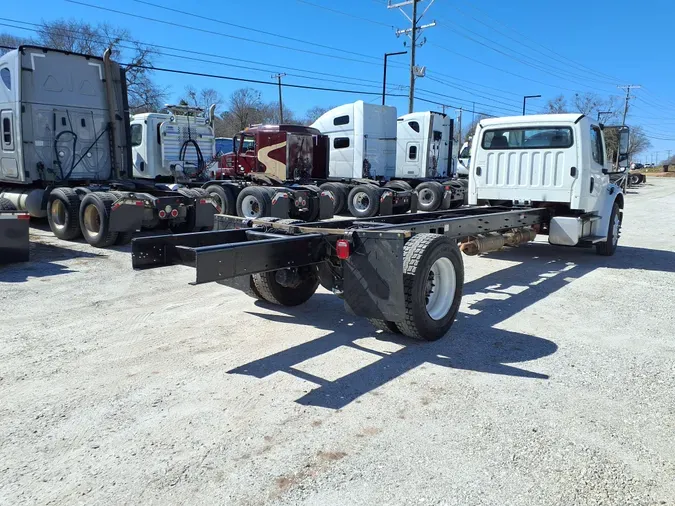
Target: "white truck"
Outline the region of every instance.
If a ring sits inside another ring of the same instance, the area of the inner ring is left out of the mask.
[[[559,114],[555,115],[533,115],[480,120],[473,137],[468,200],[471,205],[490,205],[523,206],[549,209],[551,217],[537,232],[548,234],[550,244],[566,246],[595,246],[599,254],[610,255],[614,253],[618,242],[624,204],[624,196],[620,187],[609,181],[615,163],[606,146],[606,132],[610,129],[618,129],[619,167],[628,167],[628,127],[607,127],[582,114]]]
[[[419,210],[431,211],[462,203],[463,186],[452,180],[452,159],[453,122],[447,115],[431,111],[414,113],[398,117],[394,107],[357,102],[346,104],[328,111],[311,125],[329,139],[327,179],[333,180],[321,185],[322,189],[342,193],[335,198],[337,204],[344,202],[344,206],[336,205],[336,215],[347,208],[354,217],[376,216],[378,195],[383,190],[377,190],[371,182],[378,181],[384,182],[383,187],[396,191],[416,191]],[[342,184],[334,182],[342,180]]]
[[[617,249],[624,203],[622,189],[609,181],[614,159],[627,166],[628,128],[618,127],[616,156],[606,148],[605,135],[609,129],[581,114],[568,114],[485,119],[478,124],[473,142],[469,180],[469,207],[432,212],[307,223],[216,216],[216,231],[167,237],[151,237],[134,240],[131,259],[136,270],[180,264],[196,268],[196,283],[218,282],[241,290],[253,297],[275,305],[294,306],[306,302],[315,292],[319,284],[342,298],[349,312],[369,319],[375,328],[425,341],[440,339],[450,331],[460,306],[465,275],[461,252],[470,255],[525,244],[540,234],[547,234],[551,245],[593,247],[599,255],[613,255]]]
[[[103,58],[33,46],[22,46],[0,57],[0,207],[7,210],[27,211],[34,219],[47,217],[51,231],[60,239],[72,240],[82,236],[92,246],[103,247],[129,242],[134,231],[163,224],[176,232],[212,227],[215,208],[209,194],[201,189],[182,188],[178,190],[155,184],[154,178],[133,178],[131,158],[131,145],[125,73],[111,58],[108,50]]]
[[[210,175],[217,166],[216,153],[216,140],[213,128],[215,106],[211,106],[206,117],[200,108],[178,105],[166,105],[167,113],[145,113],[132,115],[130,122],[133,173],[134,177],[168,183],[185,183],[208,180]]]

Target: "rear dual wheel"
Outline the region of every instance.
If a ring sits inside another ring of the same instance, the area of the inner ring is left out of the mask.
[[[399,332],[409,337],[421,340],[432,341],[443,337],[453,324],[461,302],[464,273],[462,258],[456,243],[443,235],[433,234],[419,234],[412,237],[404,246],[404,255],[403,276],[405,301],[402,319],[394,322],[381,320],[369,320],[376,328],[390,332]]]

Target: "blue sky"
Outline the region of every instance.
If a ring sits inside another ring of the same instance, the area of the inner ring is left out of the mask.
[[[659,159],[665,158],[670,148],[675,154],[675,103],[669,22],[675,14],[675,3],[664,0],[644,0],[638,4],[624,0],[605,1],[571,0],[556,3],[525,0],[486,0],[480,1],[435,0],[422,22],[436,21],[438,25],[423,32],[428,42],[418,50],[418,64],[427,66],[427,77],[417,80],[418,97],[465,109],[464,121],[470,121],[472,108],[495,115],[520,114],[523,95],[544,95],[528,102],[528,113],[541,111],[548,99],[562,93],[570,97],[576,92],[592,91],[604,97],[623,94],[615,87],[620,84],[639,84],[628,118],[628,125],[643,125],[654,145],[641,159],[659,150]],[[285,72],[284,83],[357,90],[378,93],[381,89],[383,53],[404,50],[405,37],[397,38],[393,29],[410,26],[399,10],[386,8],[386,0],[260,0],[256,2],[202,0],[194,3],[175,0],[147,0],[165,7],[185,11],[201,17],[190,16],[132,0],[112,2],[86,0],[82,2],[196,28],[189,29],[113,13],[61,0],[24,0],[3,5],[2,17],[31,23],[67,17],[128,28],[135,40],[208,54],[212,56],[169,50],[156,59],[155,66],[261,80],[272,83],[271,73]],[[378,103],[377,95],[309,91],[285,87],[283,104],[300,115],[314,105],[331,106],[361,99]],[[178,98],[188,83],[196,88],[213,87],[226,97],[245,83],[156,72],[155,81],[169,89],[172,101]],[[392,93],[407,95],[407,56],[390,57],[388,81]],[[277,99],[277,87],[253,84],[269,102]],[[407,98],[387,98],[401,114],[407,112]],[[415,110],[439,110],[441,106],[416,100]],[[27,32],[0,26],[0,30],[24,36]],[[424,0],[419,8],[424,9],[431,0]]]

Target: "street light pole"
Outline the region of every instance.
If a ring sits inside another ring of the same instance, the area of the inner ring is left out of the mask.
[[[384,63],[383,78],[382,101],[382,105],[385,105],[386,89],[387,66],[387,58],[390,56],[400,55],[407,54],[407,51],[400,51],[402,52],[386,53],[384,55]]]
[[[522,115],[524,116],[526,112],[526,100],[529,98],[541,98],[541,95],[530,95],[528,96],[524,96],[523,99],[523,104]]]

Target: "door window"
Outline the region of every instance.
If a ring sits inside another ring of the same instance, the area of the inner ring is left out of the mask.
[[[604,165],[603,145],[601,133],[598,127],[592,125],[591,130],[591,147],[593,160],[600,165]]]
[[[417,146],[415,145],[410,145],[408,149],[408,159],[412,161],[416,160],[417,158]]]
[[[0,78],[6,87],[7,89],[11,90],[11,73],[9,69],[7,68],[3,68],[1,69],[0,70]]]
[[[13,151],[14,149],[13,137],[12,128],[12,121],[10,116],[11,112],[3,112],[2,117],[2,149],[5,151]]]
[[[131,124],[131,143],[132,147],[136,147],[142,145],[142,135],[143,125],[139,124]]]

